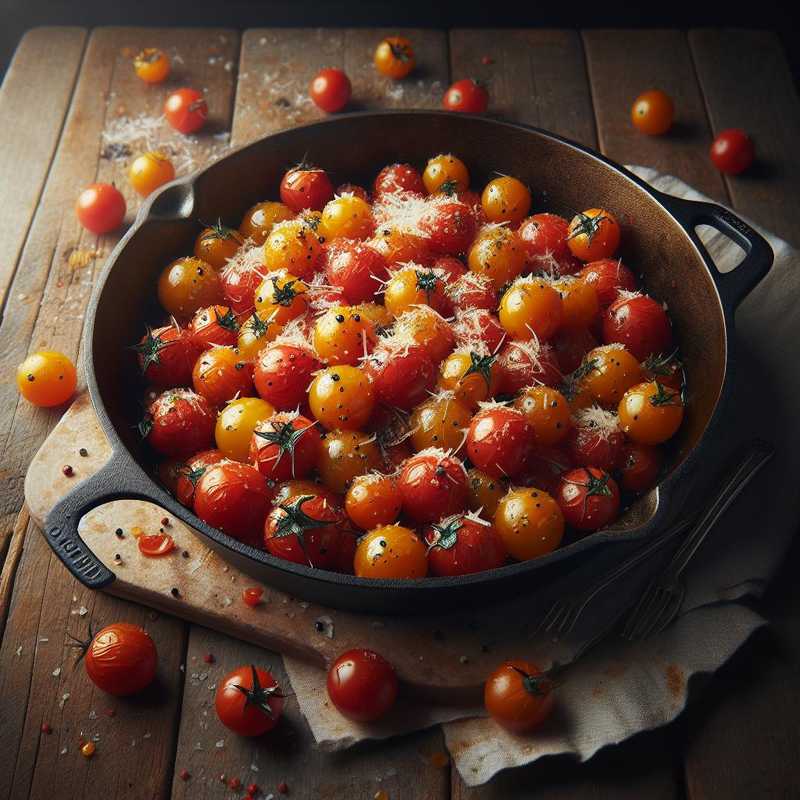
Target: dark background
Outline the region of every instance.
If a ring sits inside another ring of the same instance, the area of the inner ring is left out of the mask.
[[[773,29],[781,37],[796,79],[800,74],[800,54],[794,42],[797,25],[788,7],[798,8],[797,0],[778,2],[696,2],[685,6],[677,0],[643,0],[633,3],[616,0],[508,0],[504,2],[436,0],[394,0],[390,2],[363,0],[230,0],[7,0],[0,0],[0,75],[4,71],[22,34],[29,28],[41,25],[131,25],[156,26],[187,25],[244,28],[258,26],[409,26],[443,28],[460,27],[564,27],[569,28],[636,27],[740,27]]]

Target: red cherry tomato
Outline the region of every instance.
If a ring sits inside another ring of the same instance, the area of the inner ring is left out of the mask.
[[[617,342],[623,344],[638,360],[643,361],[653,354],[668,354],[673,348],[672,330],[669,319],[663,307],[660,303],[646,295],[636,295],[632,297],[621,297],[610,305],[604,313],[602,322],[603,340],[606,344]]]
[[[201,349],[194,341],[189,330],[183,329],[176,325],[169,325],[159,328],[149,330],[135,348],[138,355],[139,365],[143,375],[147,381],[155,385],[166,388],[185,386],[191,383],[192,371]]]
[[[317,464],[321,446],[321,436],[314,422],[294,412],[280,412],[256,424],[251,440],[250,449],[250,460],[267,479],[277,482],[292,479],[300,479],[308,477]]]
[[[522,473],[516,480],[519,485],[539,487],[555,498],[562,475],[574,465],[571,457],[564,446],[552,446],[536,445],[527,455]]]
[[[465,113],[473,113],[478,114],[483,113],[488,109],[489,95],[485,88],[472,79],[462,79],[452,84],[445,93],[443,100],[443,106],[446,110]]]
[[[181,88],[169,95],[164,106],[164,113],[168,123],[176,130],[186,135],[196,132],[204,126],[208,116],[208,107],[202,92],[189,88]]]
[[[427,449],[409,458],[402,467],[397,482],[397,488],[400,495],[404,514],[417,523],[430,523],[464,510],[467,504],[467,476],[461,460],[440,450]]]
[[[308,388],[313,379],[314,373],[321,369],[322,365],[309,347],[274,342],[267,345],[260,353],[255,363],[253,376],[255,387],[260,397],[272,404],[276,409],[288,411],[296,409],[305,402]]]
[[[250,665],[239,667],[227,675],[218,684],[215,697],[215,707],[218,718],[229,729],[242,736],[259,736],[274,728],[282,715],[284,700],[277,681],[268,671]]]
[[[568,238],[569,221],[562,217],[551,213],[540,213],[523,220],[517,231],[525,252],[526,261],[532,271],[541,271],[554,272],[559,275],[573,274],[579,269],[581,263],[571,252],[568,245]]]
[[[359,241],[342,239],[331,244],[326,250],[324,260],[327,283],[341,289],[347,302],[354,305],[365,302],[374,302],[376,294],[380,291],[388,275],[388,266],[384,257],[374,249]]]
[[[113,184],[95,183],[83,190],[77,199],[76,212],[78,220],[82,226],[91,232],[100,235],[111,232],[121,226],[126,212],[126,202],[121,192]]]
[[[406,411],[410,411],[426,398],[435,385],[437,374],[436,366],[422,347],[412,347],[405,351],[394,353],[382,348],[376,349],[365,363],[364,370],[371,381],[377,399],[387,405]]]
[[[533,431],[522,413],[515,409],[499,405],[481,410],[474,416],[467,432],[466,447],[470,461],[479,469],[492,477],[514,477],[522,471],[529,450],[533,442]]]
[[[186,457],[209,447],[212,442],[215,424],[215,416],[206,399],[200,395],[187,389],[178,388],[165,391],[150,405],[147,416],[140,426],[140,432],[146,437],[149,444],[158,452],[170,457]]]
[[[487,680],[484,689],[484,700],[485,706],[490,715],[499,725],[517,735],[530,733],[542,724],[552,711],[555,701],[553,680],[534,663],[518,660],[504,662]]]
[[[426,194],[424,183],[420,172],[410,164],[396,163],[385,167],[378,173],[373,186],[373,193],[376,199],[386,194],[400,194],[406,192],[416,196],[422,196]]]
[[[721,172],[731,175],[737,175],[750,167],[755,157],[755,147],[751,138],[742,129],[728,129],[722,131],[714,140],[711,146],[710,155],[714,164]]]
[[[655,446],[628,441],[623,446],[620,462],[621,480],[622,487],[627,491],[639,493],[647,491],[656,484],[663,460],[661,450]]]
[[[443,520],[427,529],[424,535],[429,548],[428,560],[430,573],[437,576],[452,576],[473,573],[500,567],[505,563],[507,556],[505,545],[493,526],[489,523],[474,517],[458,514]]]
[[[384,716],[394,705],[398,691],[398,681],[392,665],[378,654],[367,649],[353,649],[342,654],[330,668],[327,680],[327,689],[330,700],[341,714],[354,721],[363,722],[374,721]]]
[[[457,255],[465,252],[474,238],[476,230],[476,222],[471,210],[466,204],[455,201],[433,205],[422,217],[419,223],[419,227],[425,237],[428,247],[433,253],[447,255]]]
[[[328,113],[334,113],[343,109],[350,100],[352,89],[350,80],[342,70],[334,68],[324,68],[311,81],[309,92],[311,98],[317,106]]]
[[[500,376],[499,385],[500,392],[506,394],[515,394],[527,387],[539,383],[554,387],[558,387],[563,379],[555,351],[550,344],[539,344],[535,339],[527,341],[512,341],[502,347],[497,362]]]
[[[605,308],[618,298],[620,290],[632,292],[637,290],[637,281],[632,272],[623,264],[621,259],[603,259],[586,264],[578,274],[581,279],[594,287],[600,307]]]
[[[620,502],[620,494],[616,482],[607,472],[594,467],[573,469],[562,476],[556,497],[566,522],[574,528],[583,532],[593,532],[613,522],[619,516]]]
[[[609,472],[615,469],[620,461],[625,436],[618,428],[618,421],[616,415],[595,407],[579,410],[575,415],[575,425],[568,435],[566,441],[566,448],[570,458],[575,465],[596,467]]]
[[[202,350],[215,346],[226,346],[235,347],[238,341],[239,325],[238,317],[230,307],[221,305],[198,309],[190,325],[190,330],[194,343]]]
[[[301,164],[288,170],[282,178],[280,186],[280,194],[281,202],[296,213],[307,209],[321,211],[334,194],[333,186],[325,170],[305,164]]]
[[[139,626],[123,622],[110,625],[99,631],[93,638],[86,650],[84,661],[88,677],[102,690],[115,696],[126,696],[142,690],[152,682],[155,676],[157,665],[157,653],[155,645],[148,633]]]
[[[175,549],[175,543],[173,538],[169,534],[163,533],[157,533],[155,534],[139,536],[137,540],[138,549],[144,555],[150,557],[157,557],[169,554]]]
[[[177,479],[174,493],[178,500],[185,506],[192,508],[196,484],[205,472],[206,468],[223,460],[225,455],[218,448],[199,452],[183,463],[178,471]]]

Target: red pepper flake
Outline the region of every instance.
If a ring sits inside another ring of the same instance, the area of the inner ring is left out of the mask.
[[[62,473],[67,477],[71,477],[74,475],[74,471],[72,466],[68,464],[62,467]]]
[[[484,55],[481,59],[481,63],[484,65],[490,65],[495,63],[495,59],[488,55]]]
[[[170,521],[168,517],[163,517],[160,524],[163,526],[168,526],[170,525]]]
[[[249,795],[254,795],[258,794],[259,790],[259,786],[255,783],[251,783],[251,784],[247,786],[247,791]]]
[[[260,587],[249,587],[244,589],[242,594],[243,602],[249,607],[253,608],[260,604],[264,590]]]
[[[213,664],[215,662],[215,658],[213,654],[209,653],[205,655],[204,655],[203,659],[205,663],[209,664]]]
[[[228,786],[230,789],[235,791],[240,789],[242,785],[241,780],[235,776],[228,781]]]
[[[184,768],[180,771],[179,775],[180,779],[184,781],[188,781],[191,776],[189,772],[186,768]]]
[[[48,735],[51,734],[53,729],[49,723],[43,723],[41,726],[41,732]]]
[[[289,788],[285,781],[281,781],[277,786],[277,791],[281,794],[288,794]]]

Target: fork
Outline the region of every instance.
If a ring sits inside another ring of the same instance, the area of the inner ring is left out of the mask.
[[[686,589],[681,575],[719,519],[759,471],[774,455],[773,445],[760,440],[754,440],[747,447],[744,455],[723,486],[698,519],[691,532],[682,543],[664,569],[649,585],[628,617],[621,633],[622,637],[629,640],[645,639],[664,630],[676,617],[684,600]]]

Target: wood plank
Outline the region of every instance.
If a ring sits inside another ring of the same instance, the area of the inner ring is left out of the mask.
[[[185,653],[185,626],[177,621],[78,586],[51,553],[44,539],[29,525],[16,577],[0,658],[0,797],[51,796],[55,785],[61,798],[85,798],[88,782],[104,786],[111,797],[163,797],[168,794],[182,678],[179,668]],[[61,141],[10,292],[21,301],[10,305],[0,328],[1,356],[7,375],[28,349],[49,345],[76,357],[85,308],[100,258],[78,269],[70,265],[68,255],[76,249],[108,252],[118,236],[96,238],[80,230],[72,211],[77,190],[93,180],[114,181],[125,192],[131,219],[137,204],[125,181],[126,159],[101,158],[101,134],[119,116],[160,115],[166,87],[146,87],[133,75],[130,56],[146,45],[166,48],[177,65],[169,86],[191,82],[207,91],[212,121],[218,129],[229,125],[239,36],[227,30],[97,29],[90,38]],[[118,711],[114,718],[101,717],[109,699],[97,693],[80,668],[72,670],[65,632],[84,637],[89,621],[96,627],[121,619],[144,623],[156,639],[160,657],[159,684],[135,700],[110,704]],[[5,461],[1,478],[3,524],[7,524],[21,504],[22,480],[29,457],[60,412],[45,412],[17,402],[14,387],[5,383],[0,388],[3,408],[15,410],[0,422]],[[90,762],[79,756],[77,746],[81,731],[86,735],[99,734],[98,753]],[[204,157],[214,139],[209,134],[179,148],[182,156]],[[47,720],[56,731],[52,736],[41,736],[40,725]]]
[[[583,31],[589,77],[591,84],[601,150],[619,163],[648,166],[667,174],[673,174],[714,199],[725,201],[727,197],[723,181],[707,157],[711,136],[702,96],[696,78],[686,35],[676,30],[640,30],[635,32],[619,30]],[[630,107],[639,94],[651,88],[660,88],[672,97],[676,110],[676,120],[671,132],[664,136],[652,137],[639,133],[630,122]]]
[[[453,78],[473,77],[485,83],[490,94],[490,112],[507,119],[540,127],[592,147],[598,145],[582,43],[578,33],[570,30],[511,30],[457,29],[450,32],[450,56]]]
[[[0,119],[15,121],[4,126],[3,145],[0,155],[0,186],[14,187],[14,202],[6,203],[0,222],[0,309],[5,305],[8,290],[52,161],[74,86],[87,35],[85,29],[74,27],[35,28],[24,35],[17,49],[0,88]],[[32,85],[40,88],[34,101],[30,92]]]
[[[731,198],[738,211],[753,218],[778,235],[786,238],[796,246],[800,245],[800,194],[797,190],[800,180],[800,162],[796,150],[800,128],[800,102],[794,80],[778,36],[770,31],[724,30],[691,30],[689,41],[714,135],[727,128],[736,127],[744,128],[756,140],[757,162],[745,175],[725,178]]]
[[[324,118],[325,114],[310,101],[307,88],[313,76],[323,67],[336,66],[345,70],[353,83],[353,98],[348,111],[381,108],[415,108],[438,107],[449,78],[446,41],[444,32],[420,29],[284,29],[260,28],[246,31],[243,36],[237,97],[232,136],[238,146],[276,131]],[[390,34],[404,35],[412,40],[417,58],[417,69],[404,81],[392,81],[378,75],[372,63],[374,49],[383,37]]]

